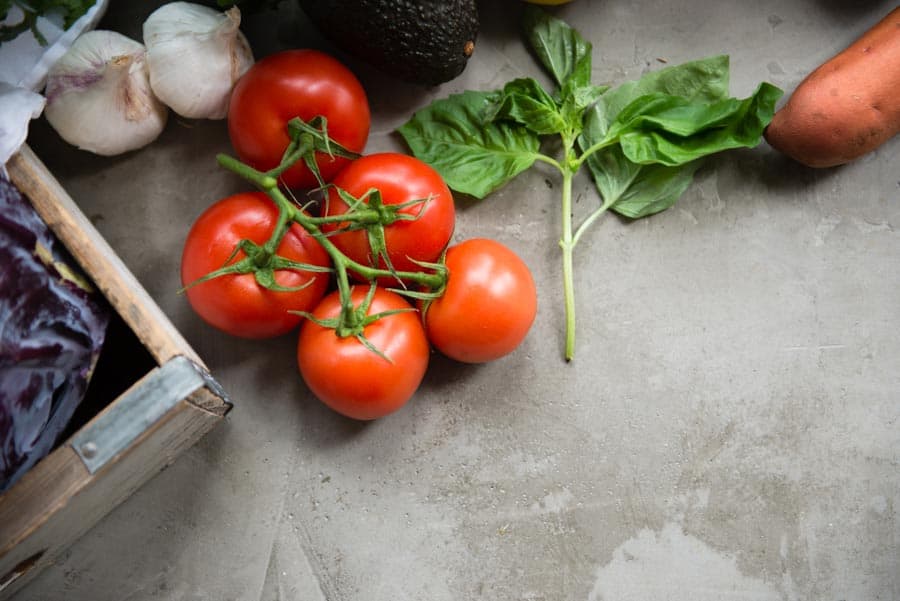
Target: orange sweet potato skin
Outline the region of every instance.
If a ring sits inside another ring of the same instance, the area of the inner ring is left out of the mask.
[[[819,67],[800,83],[788,101],[775,115],[764,133],[767,142],[775,149],[806,165],[813,167],[829,167],[847,163],[877,148],[900,131],[900,8],[899,6],[844,50]]]

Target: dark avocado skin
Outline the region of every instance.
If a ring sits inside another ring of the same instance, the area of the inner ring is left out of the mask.
[[[397,78],[419,84],[436,85],[450,80],[462,73],[473,51],[479,25],[476,0],[297,0],[305,13],[320,32],[342,50]]]

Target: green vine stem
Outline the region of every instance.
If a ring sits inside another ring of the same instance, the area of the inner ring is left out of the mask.
[[[420,271],[393,271],[377,268],[360,263],[348,257],[338,248],[320,228],[320,224],[333,221],[346,222],[353,221],[372,222],[372,216],[377,212],[362,210],[358,216],[350,213],[341,215],[336,219],[312,217],[286,197],[269,172],[261,172],[225,154],[219,154],[216,159],[222,166],[257,186],[273,200],[279,209],[279,217],[271,237],[264,246],[275,250],[292,222],[300,225],[321,244],[331,258],[337,271],[353,271],[368,280],[383,278],[397,278],[433,289],[441,288],[447,276],[439,272],[431,273]]]
[[[575,328],[576,324],[573,267],[573,254],[575,242],[573,238],[572,227],[572,186],[573,172],[565,166],[562,170],[562,236],[559,243],[562,251],[563,265],[563,280],[566,330],[565,341],[565,360],[570,361],[574,358],[575,342]]]
[[[574,250],[583,235],[613,204],[613,199],[605,199],[601,205],[579,224],[578,228],[573,228],[572,190],[574,177],[588,158],[596,152],[610,145],[610,142],[606,141],[593,145],[579,155],[575,151],[575,135],[570,135],[561,135],[565,161],[544,160],[558,168],[562,176],[562,191],[561,208],[562,234],[559,243],[562,253],[562,267],[564,298],[565,330],[565,360],[570,361],[574,358],[576,325],[576,309],[574,279]]]
[[[303,208],[288,198],[278,185],[279,176],[294,163],[308,156],[314,145],[313,137],[304,133],[294,138],[285,153],[280,166],[266,172],[260,171],[226,154],[219,154],[216,158],[220,165],[251,183],[267,195],[277,205],[278,217],[271,236],[261,247],[262,252],[256,255],[260,268],[274,257],[278,247],[291,225],[296,222],[315,239],[329,255],[333,264],[342,308],[334,329],[337,335],[342,337],[355,336],[360,337],[362,330],[375,316],[364,319],[360,318],[360,308],[353,305],[351,297],[350,271],[370,282],[388,278],[395,279],[402,288],[393,288],[397,293],[404,294],[414,299],[420,299],[439,294],[446,284],[447,275],[446,268],[439,264],[427,264],[429,271],[399,271],[379,268],[357,262],[344,254],[329,238],[320,226],[330,223],[349,223],[355,226],[385,223],[385,211],[370,208],[363,201],[346,213],[334,216],[315,217],[305,212]],[[429,293],[416,290],[405,290],[407,283],[436,292]],[[430,199],[424,199],[420,202],[426,203]]]

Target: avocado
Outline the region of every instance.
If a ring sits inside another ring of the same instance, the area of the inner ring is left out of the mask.
[[[399,79],[420,84],[434,85],[454,79],[463,71],[474,49],[479,23],[475,0],[297,0],[310,20],[320,32],[340,49]]]

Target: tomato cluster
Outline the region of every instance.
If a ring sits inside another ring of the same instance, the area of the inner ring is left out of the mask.
[[[264,191],[239,193],[220,200],[203,212],[189,231],[184,248],[181,274],[189,304],[208,324],[235,336],[254,338],[280,336],[300,327],[297,354],[299,372],[311,391],[335,411],[359,420],[375,419],[396,411],[414,395],[426,372],[432,347],[453,359],[474,364],[495,360],[513,351],[525,338],[536,314],[536,288],[529,269],[519,257],[499,242],[475,238],[450,246],[455,224],[454,198],[438,172],[420,160],[397,152],[359,156],[368,136],[370,118],[367,98],[355,76],[335,59],[315,50],[279,52],[258,62],[236,85],[229,109],[229,133],[240,162],[221,156],[220,161]],[[320,195],[319,212],[312,214],[286,198],[284,190],[316,187],[310,194]]]

